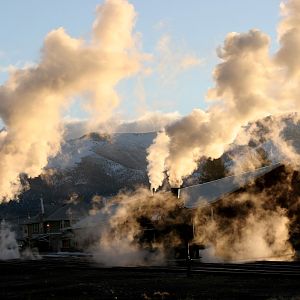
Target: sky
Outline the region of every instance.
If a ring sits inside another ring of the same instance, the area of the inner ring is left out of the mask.
[[[152,70],[151,74],[141,74],[125,80],[118,84],[117,89],[122,101],[118,109],[123,118],[134,118],[148,111],[178,112],[184,116],[197,107],[206,108],[205,95],[209,87],[213,85],[212,74],[213,68],[219,61],[216,54],[216,48],[221,45],[227,33],[232,32],[244,32],[257,27],[272,37],[272,49],[276,50],[276,26],[280,17],[279,8],[280,0],[228,0],[224,1],[218,0],[203,1],[197,0],[184,1],[180,0],[130,0],[138,14],[135,30],[140,35],[142,51],[153,55],[153,60],[149,65]],[[62,26],[72,37],[82,37],[88,39],[95,14],[96,5],[104,2],[100,0],[28,0],[24,1],[16,0],[2,0],[0,14],[0,83],[4,83],[8,76],[9,66],[23,67],[39,61],[39,54],[44,38],[48,32]],[[83,118],[87,115],[77,102],[64,114],[71,118]],[[187,57],[192,59],[186,68],[180,65]]]

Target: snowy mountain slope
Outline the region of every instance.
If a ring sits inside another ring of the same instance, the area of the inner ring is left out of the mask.
[[[146,170],[146,150],[151,144],[156,134],[154,133],[127,133],[103,136],[93,133],[92,134],[86,135],[78,139],[71,140],[64,143],[60,153],[49,161],[48,168],[61,169],[68,169],[76,167],[84,157],[94,157],[94,159],[101,158],[113,161],[129,169]]]
[[[132,188],[139,184],[148,184],[146,169],[147,165],[146,160],[146,150],[151,144],[156,134],[154,133],[143,133],[137,134],[133,133],[129,133],[109,135],[100,135],[95,133],[91,133],[80,138],[68,141],[63,145],[60,153],[49,161],[47,168],[55,171],[51,178],[52,185],[56,188],[64,191],[64,197],[68,197],[68,194],[75,193],[87,195],[98,194],[108,195],[117,193],[121,188]]]
[[[103,136],[95,133],[91,133],[80,138],[71,140],[64,143],[60,153],[49,161],[47,168],[47,172],[36,178],[29,179],[30,189],[24,192],[20,197],[20,202],[12,201],[7,204],[0,205],[0,217],[5,217],[13,215],[27,215],[29,210],[33,214],[37,213],[40,208],[40,197],[43,197],[45,205],[57,205],[69,199],[74,193],[78,195],[80,201],[88,201],[96,194],[106,196],[114,195],[122,189],[132,189],[138,185],[148,185],[148,179],[146,171],[147,166],[146,159],[146,150],[151,144],[157,133],[122,133],[111,136],[107,135]]]
[[[76,193],[82,201],[88,201],[96,194],[106,196],[114,195],[123,188],[132,189],[138,185],[149,185],[146,171],[147,165],[146,159],[147,149],[151,144],[157,133],[120,133],[113,135],[102,135],[91,133],[82,137],[65,142],[62,146],[61,152],[49,161],[47,168],[48,172],[36,178],[29,179],[30,189],[24,192],[20,197],[20,201],[7,204],[0,205],[0,218],[9,215],[25,215],[30,211],[39,210],[40,197],[44,197],[45,205],[56,205],[69,199],[72,194]],[[285,157],[277,142],[270,140],[270,130],[278,120],[272,116],[251,124],[242,129],[248,134],[248,138],[242,143],[238,140],[230,145],[222,157],[226,170],[230,172],[237,162],[244,161],[250,156],[250,160],[258,154],[264,157],[267,163],[280,161]],[[282,132],[283,139],[288,141],[294,148],[295,152],[300,153],[300,125],[293,116],[281,120],[284,126]],[[189,185],[201,182],[202,166],[205,161],[203,159],[195,173],[185,180],[185,184]]]

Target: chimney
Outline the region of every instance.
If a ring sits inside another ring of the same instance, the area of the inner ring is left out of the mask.
[[[179,199],[180,197],[180,188],[171,188],[171,193]]]

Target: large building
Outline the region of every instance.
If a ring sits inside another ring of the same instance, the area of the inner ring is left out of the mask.
[[[260,168],[255,170],[232,176],[225,177],[220,179],[200,184],[182,188],[181,188],[174,192],[177,193],[177,196],[183,199],[185,207],[191,209],[196,208],[200,205],[204,203],[212,204],[216,202],[221,199],[223,199],[233,193],[235,193],[250,186],[255,184],[256,180],[260,180],[270,173],[275,174],[283,165],[279,163]]]

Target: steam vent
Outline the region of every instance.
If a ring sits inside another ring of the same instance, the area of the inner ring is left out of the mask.
[[[174,187],[172,188],[171,189],[171,193],[177,197],[178,198],[180,198],[180,188],[175,187],[177,188]]]

